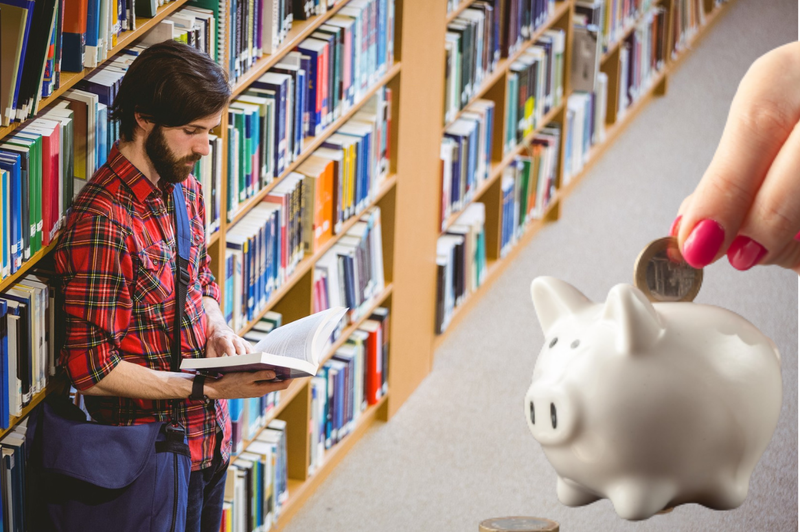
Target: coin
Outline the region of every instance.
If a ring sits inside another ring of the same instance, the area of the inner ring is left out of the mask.
[[[702,269],[696,269],[689,265],[683,258],[675,237],[666,237],[654,241],[647,245],[637,258],[634,269],[634,285],[641,290],[651,302],[692,302],[701,288],[703,273]]]

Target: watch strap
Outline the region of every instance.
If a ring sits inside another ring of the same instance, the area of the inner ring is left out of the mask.
[[[199,374],[194,377],[192,387],[192,392],[188,399],[195,400],[206,400],[208,399],[204,392],[204,386],[206,375]]]

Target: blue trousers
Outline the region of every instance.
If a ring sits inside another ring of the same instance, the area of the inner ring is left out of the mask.
[[[220,532],[222,510],[228,463],[222,463],[220,448],[222,440],[222,434],[218,434],[216,447],[211,466],[199,471],[191,472],[188,494],[188,501],[186,527],[186,532]]]

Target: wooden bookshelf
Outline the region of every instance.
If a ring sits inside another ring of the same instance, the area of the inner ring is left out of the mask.
[[[448,332],[452,331],[463,319],[500,276],[519,253],[544,226],[547,222],[552,220],[553,215],[558,209],[561,196],[557,194],[548,206],[542,219],[534,220],[529,223],[524,232],[505,257],[495,260],[487,260],[487,271],[485,280],[475,292],[469,295],[463,303],[454,309],[453,314],[445,332],[435,337],[434,344],[434,350],[438,349],[444,342],[448,336]]]
[[[493,161],[490,166],[489,177],[478,186],[470,201],[460,210],[451,214],[445,221],[444,228],[441,233],[444,234],[447,230],[459,217],[463,213],[467,206],[481,197],[495,182],[501,176],[503,171],[514,159],[518,155],[523,152],[533,139],[537,135],[550,123],[554,121],[557,115],[562,112],[566,103],[563,102],[551,110],[545,115],[538,126],[515,147],[506,154],[502,161]]]
[[[284,178],[297,169],[303,161],[317,149],[332,135],[361,109],[366,102],[382,87],[388,84],[400,71],[401,63],[395,63],[389,71],[365,93],[364,97],[332,123],[318,136],[305,138],[300,156],[294,161],[269,185],[240,205],[232,221],[227,224],[230,226],[234,225],[239,221],[256,205],[260,203]]]
[[[287,485],[289,496],[288,501],[281,507],[281,514],[277,523],[277,529],[282,528],[299,511],[301,507],[337,466],[360,438],[364,435],[368,428],[385,416],[382,412],[386,408],[391,392],[391,387],[389,392],[383,396],[377,404],[370,407],[361,414],[354,429],[337,444],[325,452],[325,457],[323,462],[311,476],[304,480],[289,477]]]
[[[241,337],[245,334],[285,296],[291,291],[294,287],[314,265],[345,233],[359,221],[361,214],[379,203],[382,198],[394,187],[397,181],[397,177],[393,175],[387,178],[373,199],[367,206],[362,213],[353,216],[343,223],[341,231],[312,254],[306,255],[299,263],[290,277],[271,297],[264,308],[256,316],[237,332]]]
[[[511,64],[524,54],[527,48],[531,46],[544,35],[544,32],[552,28],[559,19],[573,8],[570,0],[565,0],[557,3],[553,14],[548,21],[535,31],[531,38],[523,42],[519,49],[506,58],[500,60],[494,70],[484,78],[479,87],[473,94],[465,106],[457,112],[453,119],[445,124],[443,131],[459,118],[473,102],[481,98],[501,79],[503,79]],[[474,0],[467,3],[471,4]]]
[[[118,36],[117,45],[110,49],[105,60],[98,63],[97,67],[86,68],[81,72],[61,72],[60,85],[50,96],[41,100],[38,106],[37,112],[54,103],[63,94],[81,80],[108,61],[121,51],[130,46],[165,18],[187,3],[188,0],[175,0],[158,8],[156,16],[152,18],[136,18],[137,29],[123,32]]]
[[[162,20],[187,2],[189,0],[175,0],[158,9],[156,16],[150,19],[137,17],[137,30],[122,32],[118,38],[118,44],[109,53],[106,61],[146,33]],[[81,73],[61,72],[61,85],[54,91],[52,95],[39,101],[35,115],[47,106],[53,104],[62,95],[87,75],[106,62],[102,61],[96,68],[86,68]],[[21,268],[14,274],[0,281],[0,293],[10,287],[39,261],[56,247],[60,233],[54,237],[49,245],[38,252],[28,260],[23,263]],[[6,127],[0,128],[0,140],[28,122],[27,121],[15,122]]]
[[[333,357],[337,349],[346,343],[348,339],[369,317],[377,308],[383,305],[391,294],[393,285],[389,284],[384,289],[378,296],[374,298],[367,309],[362,316],[343,330],[339,337],[328,349],[320,361],[320,366]],[[277,419],[289,403],[294,400],[307,384],[306,379],[294,379],[287,389],[280,392],[280,399],[277,405],[270,410],[265,418],[264,427],[270,423],[273,419]],[[246,448],[254,439],[243,441],[243,448]],[[256,437],[263,429],[263,428],[256,433]]]
[[[343,7],[347,4],[349,0],[344,0],[339,2],[322,15],[312,17],[304,21],[295,21],[285,40],[280,44],[277,51],[261,58],[234,83],[232,92],[234,99],[271,68],[275,66],[286,54],[292,50],[338,12]]]
[[[447,14],[446,22],[449,24],[454,20],[466,9],[472,4],[474,0],[463,0],[454,10]]]
[[[43,248],[34,254],[29,260],[25,261],[17,272],[4,279],[0,283],[0,292],[4,291],[12,286],[16,283],[40,261],[44,257],[52,251],[56,247],[60,233],[60,232],[56,234],[47,247]]]
[[[609,48],[601,57],[601,63],[605,63],[609,58],[613,56],[622,43],[635,29],[644,19],[647,13],[646,11],[638,15],[635,20],[631,21],[623,30],[618,38],[614,42],[610,44]],[[651,9],[658,5],[659,0],[655,0],[652,4]]]
[[[619,117],[616,112],[609,113],[609,121],[606,125],[604,140],[590,149],[588,160],[579,172],[572,176],[568,184],[558,190],[556,196],[546,210],[542,220],[538,220],[529,224],[524,234],[515,244],[505,257],[496,259],[487,258],[487,277],[479,289],[468,297],[460,306],[455,309],[445,332],[434,337],[434,351],[439,348],[468,312],[490,288],[491,284],[517,255],[522,248],[526,246],[545,223],[557,220],[560,214],[560,205],[572,192],[595,164],[629,124],[634,120],[654,97],[665,93],[669,75],[677,69],[690,52],[708,33],[721,16],[730,6],[731,2],[727,2],[705,14],[705,23],[690,40],[683,50],[675,57],[668,59],[662,70],[653,75],[652,81]],[[603,57],[601,64],[613,60],[618,60],[619,45],[635,28],[643,19],[644,13],[631,25]],[[493,185],[494,173],[510,163],[513,158],[510,154],[503,157],[503,162],[494,164],[491,177],[476,194],[475,198],[485,194]],[[668,10],[668,47],[672,50],[671,33],[673,1],[661,0],[661,4]],[[564,176],[563,151],[564,135],[562,130],[561,145],[561,162],[559,166],[557,183],[561,183]],[[616,100],[612,99],[612,91],[609,89],[609,106],[616,106]],[[495,109],[496,116],[503,116],[503,109]],[[609,84],[618,83],[609,75]],[[571,93],[567,87],[565,98],[565,102]],[[559,121],[554,115],[550,120]],[[612,65],[611,71],[618,72]],[[569,73],[568,63],[565,69]]]

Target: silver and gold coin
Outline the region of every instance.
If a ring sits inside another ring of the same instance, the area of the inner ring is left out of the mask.
[[[677,239],[673,237],[666,237],[654,241],[647,245],[637,258],[634,269],[634,285],[642,291],[651,302],[692,302],[701,288],[703,273],[702,269],[695,269],[684,260],[677,243]]]

